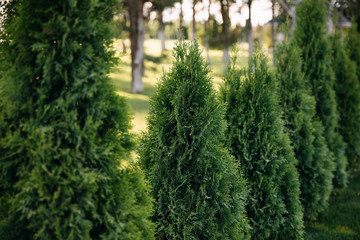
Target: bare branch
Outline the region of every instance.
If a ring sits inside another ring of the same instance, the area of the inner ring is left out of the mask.
[[[277,0],[277,1],[286,12],[290,17],[290,18],[294,19],[295,15],[294,17],[294,13],[287,5],[283,0]]]

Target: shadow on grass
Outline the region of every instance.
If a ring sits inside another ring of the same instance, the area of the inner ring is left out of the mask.
[[[168,50],[167,52],[166,50],[165,54],[161,54],[160,56],[155,56],[146,54],[145,56],[145,60],[150,61],[154,63],[159,64],[165,60],[168,60],[170,57]]]
[[[360,171],[358,170],[352,174],[348,188],[342,190],[337,193],[337,195],[331,198],[329,208],[321,214],[316,222],[308,222],[306,225],[306,234],[304,239],[315,240],[360,240]]]
[[[113,72],[110,77],[112,78],[111,82],[114,87],[115,87],[115,91],[120,92],[131,94],[131,82],[127,72],[125,71],[119,71],[117,72]],[[145,78],[143,82],[144,86],[144,91],[142,94],[138,94],[138,95],[142,95],[150,97],[155,91],[156,88],[154,83],[150,81],[146,81],[146,79]],[[147,76],[147,72],[145,72],[145,77]],[[156,80],[155,78],[154,81]]]

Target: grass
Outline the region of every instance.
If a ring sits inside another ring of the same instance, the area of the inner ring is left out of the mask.
[[[360,240],[360,171],[358,170],[353,173],[350,179],[350,183],[348,187],[340,191],[334,196],[331,198],[329,207],[321,214],[316,222],[306,222],[306,233],[305,240]]]

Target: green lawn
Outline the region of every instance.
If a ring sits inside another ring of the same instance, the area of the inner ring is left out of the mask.
[[[358,170],[351,176],[348,188],[341,191],[331,198],[329,208],[319,216],[318,221],[306,223],[306,233],[305,240],[360,240],[360,171]]]

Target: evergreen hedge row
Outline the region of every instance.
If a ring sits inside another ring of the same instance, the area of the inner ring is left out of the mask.
[[[357,67],[355,62],[351,60],[345,47],[339,32],[338,32],[331,38],[333,54],[332,53],[333,58],[332,67],[334,70],[336,78],[335,85],[336,96],[340,117],[340,126],[339,130],[344,139],[347,144],[346,152],[349,160],[349,163],[353,165],[359,157],[360,153],[360,82],[358,81],[358,77],[356,73]]]
[[[301,71],[302,65],[300,50],[293,42],[280,44],[276,50],[277,55],[276,70],[276,77],[279,82],[280,101],[284,115],[285,130],[289,134],[298,164],[297,168],[299,173],[301,194],[301,201],[304,208],[304,217],[308,219],[316,219],[317,215],[327,207],[330,195],[333,188],[332,184],[334,165],[326,141],[323,136],[324,130],[321,123],[315,118],[315,101]]]
[[[142,137],[139,151],[140,163],[151,186],[151,191],[139,166],[127,158],[135,147],[134,137],[129,133],[131,127],[129,109],[125,99],[116,95],[107,75],[116,61],[111,50],[111,34],[110,27],[117,1],[66,0],[50,2],[43,0],[13,0],[5,4],[7,16],[1,16],[5,29],[1,34],[0,53],[0,239],[154,239],[166,239],[303,239],[304,230],[303,217],[314,220],[327,205],[333,187],[344,188],[347,182],[346,162],[357,162],[360,156],[360,74],[360,40],[354,26],[347,34],[345,48],[339,35],[334,35],[329,42],[325,33],[325,0],[305,0],[297,7],[297,24],[293,42],[279,46],[277,53],[276,76],[270,72],[266,58],[259,51],[251,57],[247,68],[240,70],[236,68],[236,55],[227,69],[219,101],[211,82],[209,66],[202,57],[198,44],[179,41],[174,49],[174,61],[171,69],[163,73],[152,98],[147,131]],[[151,194],[154,199],[154,210],[152,206]]]
[[[347,33],[347,34],[345,38],[345,46],[347,53],[352,61],[354,61],[357,67],[356,66],[356,71],[359,83],[360,81],[360,34],[357,30],[357,25],[355,21],[353,21],[351,27]],[[359,157],[357,157],[357,161],[359,161]],[[351,161],[354,159],[350,159]]]
[[[341,188],[346,186],[347,182],[347,159],[345,153],[346,146],[339,132],[339,116],[337,108],[336,97],[334,86],[335,79],[333,71],[331,67],[331,48],[329,40],[326,34],[326,26],[327,8],[324,0],[304,0],[296,7],[296,27],[293,34],[295,41],[301,50],[301,56],[303,60],[302,70],[306,81],[310,83],[311,89],[316,101],[316,115],[321,121],[325,129],[325,138],[333,156],[332,157],[335,164],[334,177],[333,183],[336,188]]]
[[[303,210],[299,199],[300,193],[299,177],[296,168],[297,161],[294,156],[288,135],[284,133],[284,130],[278,96],[278,85],[277,81],[268,69],[267,61],[262,53],[257,52],[250,59],[248,68],[240,70],[235,67],[236,57],[228,68],[225,75],[225,83],[221,91],[221,98],[226,104],[226,119],[228,123],[226,134],[229,149],[239,163],[250,188],[250,194],[247,200],[246,209],[250,222],[252,239],[303,239]]]

